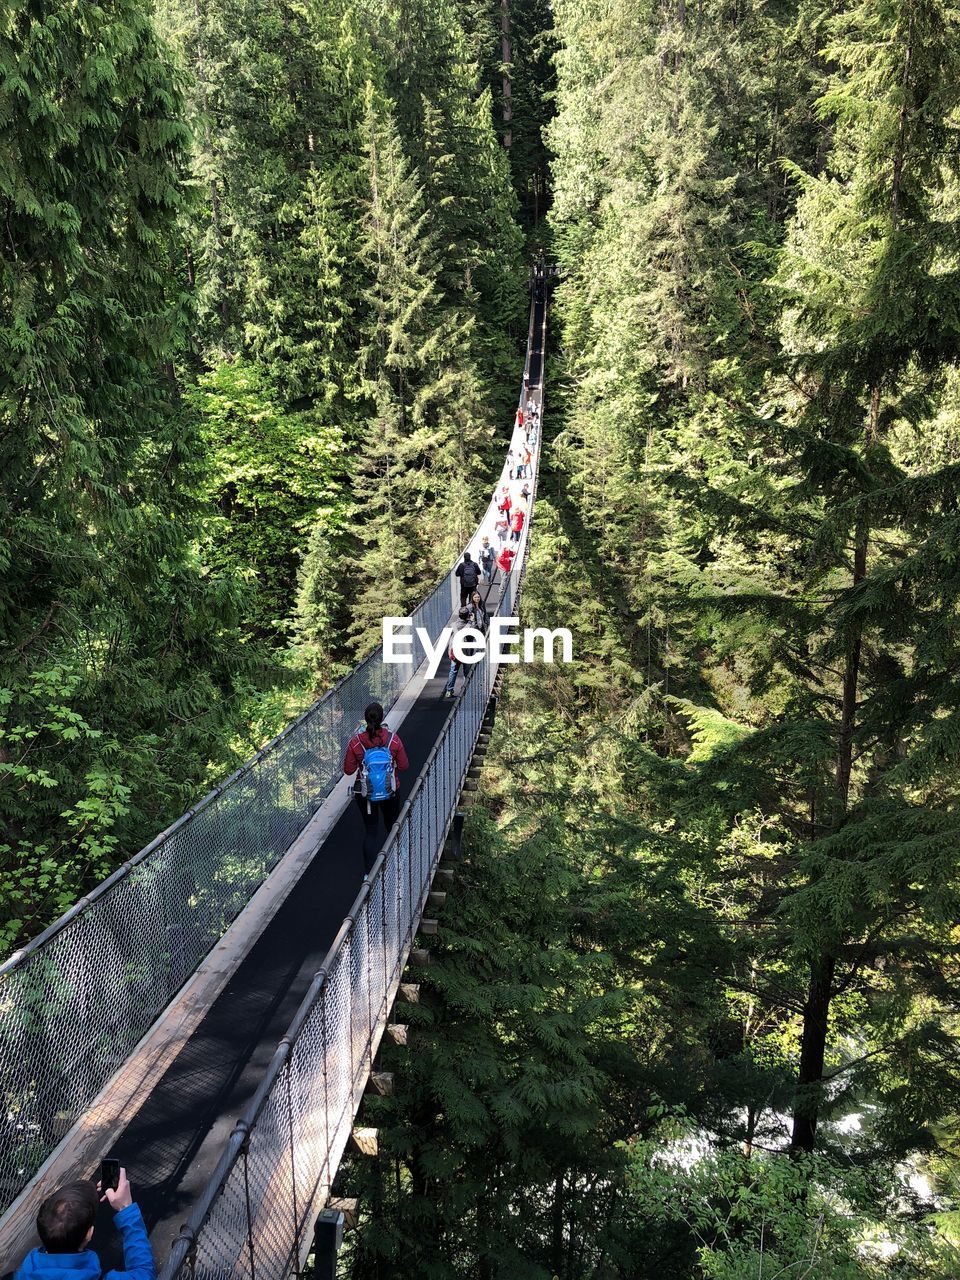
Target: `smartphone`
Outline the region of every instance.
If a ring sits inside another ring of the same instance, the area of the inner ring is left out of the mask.
[[[106,1158],[101,1161],[100,1178],[100,1188],[101,1194],[107,1190],[116,1190],[119,1184],[120,1172],[121,1167],[119,1159],[111,1158]]]

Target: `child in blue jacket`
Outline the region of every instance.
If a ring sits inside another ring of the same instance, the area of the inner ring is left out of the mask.
[[[95,1188],[92,1182],[74,1182],[61,1187],[41,1204],[37,1219],[37,1230],[43,1245],[29,1252],[15,1273],[14,1280],[102,1280],[156,1280],[156,1267],[141,1211],[134,1202],[125,1169],[121,1169],[117,1189],[105,1189],[103,1195],[115,1213],[114,1222],[121,1234],[124,1258],[124,1270],[103,1273],[99,1257],[89,1249],[99,1201],[99,1183]]]

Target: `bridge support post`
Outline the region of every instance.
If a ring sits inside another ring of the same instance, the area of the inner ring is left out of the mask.
[[[459,858],[466,815],[465,811],[461,810],[457,810],[454,815],[449,838],[449,851],[448,856],[454,859]]]
[[[337,1258],[343,1238],[345,1215],[341,1210],[328,1208],[321,1211],[316,1224],[314,1235],[314,1263],[312,1273],[312,1280],[336,1280]]]

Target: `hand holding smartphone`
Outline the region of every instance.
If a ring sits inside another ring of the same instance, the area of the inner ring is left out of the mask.
[[[99,1182],[99,1189],[102,1196],[108,1190],[116,1190],[119,1186],[121,1167],[119,1159],[113,1158],[105,1158],[101,1163]]]
[[[101,1162],[100,1177],[97,1185],[101,1200],[105,1200],[115,1213],[133,1204],[132,1193],[126,1171],[117,1158],[106,1158]]]

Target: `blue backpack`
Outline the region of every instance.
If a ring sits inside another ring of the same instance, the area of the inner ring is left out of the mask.
[[[359,794],[372,801],[382,801],[390,798],[397,790],[396,772],[390,748],[395,735],[391,733],[385,745],[365,748],[360,774]]]

